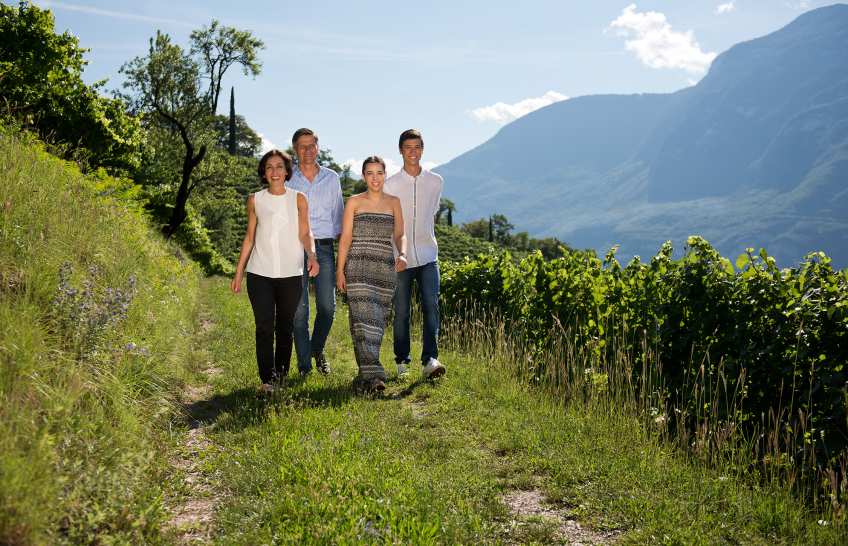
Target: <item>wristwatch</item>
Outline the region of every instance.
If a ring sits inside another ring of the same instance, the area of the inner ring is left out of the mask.
[[[402,257],[406,258],[407,257],[405,253],[401,252],[398,255],[398,257]]]
[[[308,253],[308,257],[310,255],[314,255],[316,258],[317,260],[317,254],[313,251],[309,251]]]

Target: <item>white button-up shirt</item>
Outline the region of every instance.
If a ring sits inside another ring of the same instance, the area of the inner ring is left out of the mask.
[[[404,228],[407,241],[407,267],[418,267],[436,261],[438,257],[438,248],[434,232],[434,218],[439,209],[443,180],[441,176],[425,169],[416,177],[412,177],[403,168],[398,173],[388,178],[384,185],[384,192],[400,198],[404,219]],[[395,259],[397,259],[398,251],[392,238]]]

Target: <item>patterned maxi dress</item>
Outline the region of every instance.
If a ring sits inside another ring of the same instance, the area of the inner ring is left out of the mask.
[[[391,242],[394,231],[394,218],[392,213],[372,212],[359,212],[354,215],[352,241],[346,264],[347,291],[350,326],[356,361],[359,368],[359,377],[366,381],[377,379],[385,382],[386,376],[379,357],[385,325],[390,314],[396,281],[393,253]]]

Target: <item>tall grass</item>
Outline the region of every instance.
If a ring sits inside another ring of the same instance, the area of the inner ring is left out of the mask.
[[[739,427],[733,417],[743,413],[744,376],[730,383],[721,370],[710,374],[709,351],[696,376],[691,377],[684,387],[696,402],[687,406],[674,404],[681,398],[691,398],[682,392],[668,393],[657,352],[644,341],[639,349],[641,369],[634,373],[634,349],[616,339],[626,339],[626,325],[616,325],[623,335],[606,337],[612,350],[599,350],[597,339],[566,331],[550,331],[551,346],[542,353],[509,327],[496,311],[470,302],[448,312],[442,321],[441,343],[475,360],[485,361],[499,373],[508,374],[560,401],[565,409],[586,415],[588,420],[598,422],[600,431],[629,430],[657,447],[657,452],[670,457],[669,473],[676,467],[685,467],[698,476],[718,476],[721,483],[711,493],[733,498],[740,517],[749,518],[756,530],[764,536],[798,537],[798,543],[822,543],[812,538],[825,526],[834,529],[824,536],[848,538],[845,517],[848,485],[845,456],[838,457],[834,463],[816,461],[814,451],[799,454],[786,450],[806,434],[810,416],[801,413],[793,420],[784,407],[762,415],[758,426]],[[661,505],[641,506],[641,517],[663,519],[668,516]],[[737,385],[736,390],[729,392],[729,384]],[[693,493],[704,484],[692,485]],[[799,426],[792,428],[787,424],[794,421]],[[727,487],[735,488],[733,494],[726,492]]]
[[[179,262],[173,251],[149,226],[135,199],[132,181],[108,177],[104,171],[82,176],[75,164],[54,158],[39,140],[10,124],[0,128],[0,543],[13,545],[53,543],[155,543],[170,540],[158,531],[167,514],[162,503],[167,481],[159,428],[165,416],[175,409],[175,394],[191,357],[188,328],[196,312],[198,273],[193,265]]]

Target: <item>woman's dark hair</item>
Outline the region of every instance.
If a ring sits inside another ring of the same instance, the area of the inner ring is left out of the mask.
[[[383,170],[385,175],[386,167],[386,162],[380,157],[375,155],[367,158],[363,161],[362,169],[362,173],[364,177],[366,166],[371,163],[378,163],[382,165]]]
[[[261,183],[268,183],[265,177],[265,168],[268,161],[274,156],[278,156],[283,160],[286,170],[286,174],[285,181],[289,181],[293,174],[293,160],[288,154],[278,149],[273,149],[265,154],[261,159],[258,166],[258,173]]]
[[[402,133],[399,139],[399,148],[403,149],[403,145],[406,140],[419,139],[421,142],[422,150],[424,146],[423,139],[420,132],[414,129],[409,129]]]

